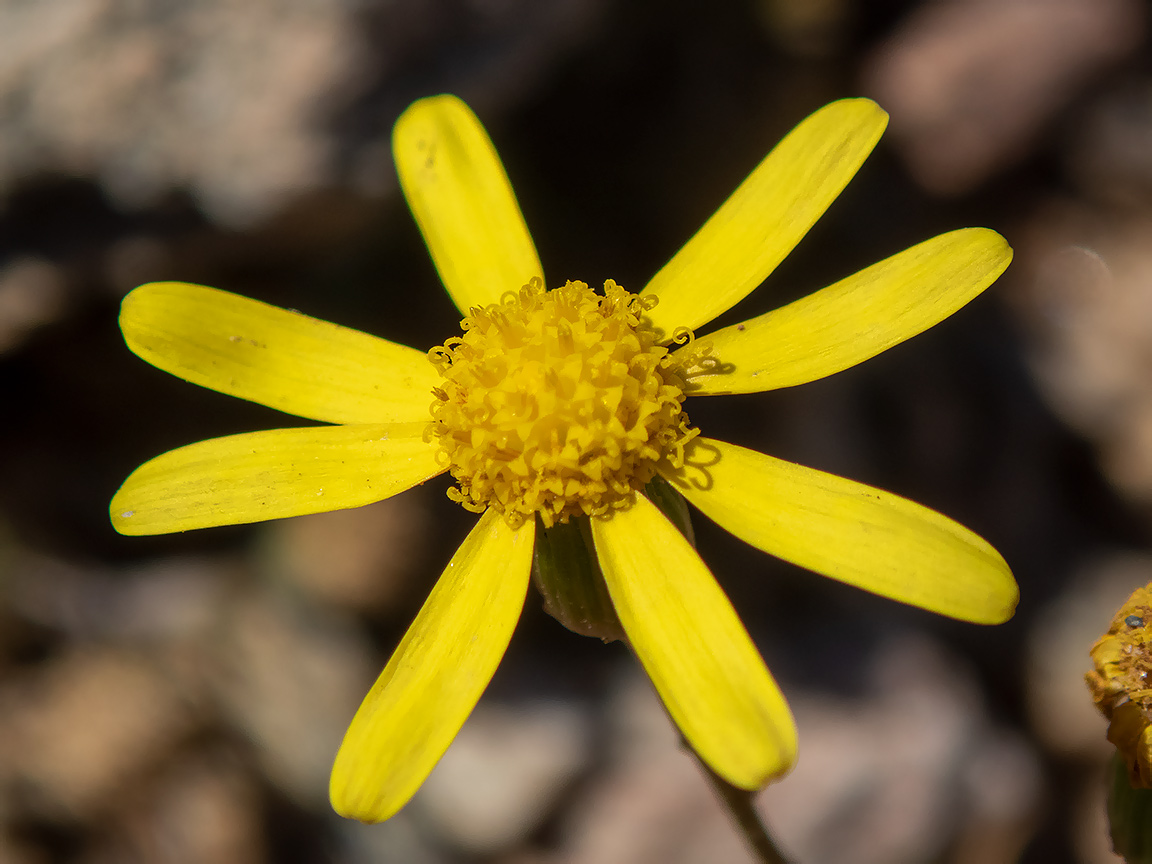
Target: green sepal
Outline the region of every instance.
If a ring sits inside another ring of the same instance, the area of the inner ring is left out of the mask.
[[[1128,864],[1152,864],[1152,789],[1134,788],[1130,783],[1128,769],[1119,754],[1114,754],[1110,767],[1110,779],[1107,804],[1107,812],[1114,851],[1125,859]]]
[[[606,642],[624,639],[624,633],[616,614],[595,553],[588,517],[576,517],[547,529],[538,518],[533,558],[533,579],[543,599],[544,610],[569,629],[580,634],[599,638]]]
[[[625,634],[616,614],[596,555],[588,517],[576,517],[547,529],[538,517],[533,557],[533,579],[543,599],[544,610],[567,628],[579,634],[599,638],[606,642],[625,639]],[[644,493],[694,546],[694,536],[687,501],[668,483],[657,475],[644,489]]]

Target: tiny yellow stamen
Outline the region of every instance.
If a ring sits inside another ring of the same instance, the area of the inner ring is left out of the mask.
[[[500,303],[474,309],[462,322],[463,334],[428,352],[444,379],[435,393],[429,435],[437,437],[451,473],[459,485],[448,495],[470,511],[496,508],[514,526],[538,513],[547,527],[576,515],[599,515],[624,506],[653,478],[659,461],[681,462],[685,444],[698,434],[682,410],[684,384],[682,364],[657,342],[657,333],[640,319],[651,304],[608,280],[601,296],[582,282],[570,282],[553,291],[544,291],[537,279],[514,293],[505,294]]]

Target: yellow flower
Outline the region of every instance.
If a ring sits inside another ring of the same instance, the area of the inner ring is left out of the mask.
[[[191,382],[330,425],[241,434],[197,443],[159,456],[133,472],[111,502],[111,521],[122,534],[154,534],[354,507],[380,500],[448,471],[458,483],[449,495],[480,515],[351,723],[332,770],[331,797],[337,812],[366,821],[387,819],[409,800],[451,742],[495,672],[525,601],[537,528],[576,517],[589,530],[609,594],[627,638],[687,741],[718,774],[739,788],[758,789],[794,763],[797,737],[789,709],[732,606],[693,547],[641,490],[658,474],[712,520],[758,549],[863,589],[959,619],[996,624],[1012,616],[1019,592],[1006,563],[990,545],[957,523],[901,497],[697,434],[681,408],[684,397],[756,392],[800,384],[846,369],[940,322],[984,290],[1008,265],[1012,252],[999,234],[967,228],[930,239],[778,310],[695,339],[692,332],[743,299],[768,276],[851,179],[882,134],[888,116],[866,98],[832,102],[795,128],[637,296],[608,281],[601,295],[576,282],[545,292],[542,267],[503,168],[481,124],[458,98],[442,96],[415,102],[395,124],[393,148],[402,187],[443,282],[464,317],[463,334],[426,353],[215,289],[178,283],[145,284],[125,297],[120,322],[127,344],[140,357]]]

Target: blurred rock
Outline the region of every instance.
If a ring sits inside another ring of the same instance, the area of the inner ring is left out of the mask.
[[[1020,288],[1012,298],[1026,331],[1029,361],[1046,398],[1063,420],[1097,445],[1105,472],[1116,488],[1141,504],[1152,503],[1152,241],[1152,214],[1127,213],[1074,202],[1054,204],[1033,218],[1021,245],[1021,262],[1015,282]]]
[[[1039,806],[1040,776],[1035,755],[1022,740],[990,723],[960,661],[924,638],[893,640],[870,661],[858,697],[789,693],[800,731],[800,760],[792,773],[760,794],[757,804],[786,855],[809,864],[840,862],[849,848],[854,864],[901,864],[935,860],[985,864],[1010,864],[1018,859]],[[688,864],[753,860],[689,755],[677,745],[677,737],[647,684],[637,682],[615,708],[627,711],[620,732],[645,730],[645,739],[621,738],[616,744],[632,754],[594,784],[566,824],[562,852],[555,857],[531,857],[525,861],[612,864]],[[661,719],[668,729],[654,730]]]
[[[521,844],[549,815],[578,775],[587,770],[590,753],[589,717],[575,705],[556,702],[504,705],[482,700],[410,805],[415,815],[443,840],[470,854],[492,854]]]
[[[891,113],[890,135],[917,180],[930,191],[957,195],[971,189],[1008,163],[1018,161],[1054,114],[1070,102],[1095,73],[1134,50],[1141,42],[1146,8],[1137,0],[932,0],[915,8],[888,41],[876,49],[865,76],[865,90]]]
[[[952,864],[988,864],[1017,862],[1040,819],[1040,812],[1046,801],[1046,788],[1041,778],[1036,754],[1030,745],[1013,733],[996,730],[988,734],[971,762],[962,771],[962,796],[968,806],[948,859]]]
[[[405,597],[413,567],[420,557],[420,539],[426,536],[427,518],[423,502],[425,490],[417,488],[395,497],[363,507],[329,512],[280,521],[271,525],[265,538],[269,568],[276,578],[286,578],[322,602],[346,609],[379,612],[393,608],[397,601]]]
[[[167,678],[162,670],[136,652],[105,647],[70,651],[41,668],[0,685],[0,782],[10,790],[16,788],[25,808],[57,818],[89,819],[98,815],[161,760],[198,725],[197,711],[184,697],[177,684]]]
[[[220,700],[225,716],[254,743],[261,766],[269,780],[297,802],[314,809],[327,806],[328,778],[333,758],[349,721],[380,669],[368,661],[371,652],[356,630],[338,618],[329,618],[292,606],[283,596],[251,590],[233,598],[214,644],[213,678],[209,685]]]
[[[24,258],[12,262],[0,270],[0,354],[17,346],[36,328],[53,322],[63,312],[65,303],[65,287],[62,275],[58,269],[44,259]]]
[[[680,746],[679,736],[647,679],[633,666],[622,679],[606,710],[611,732],[604,770],[591,780],[575,800],[560,824],[560,850],[553,854],[538,853],[515,861],[519,864],[715,864],[742,864],[753,860],[713,793],[691,754]]]
[[[1091,200],[1116,208],[1149,210],[1152,206],[1152,80],[1143,77],[1126,80],[1102,94],[1100,98],[1087,105],[1082,119],[1077,123],[1067,148],[1065,161],[1068,173],[1082,194]]]
[[[784,846],[807,864],[829,864],[843,860],[843,850],[851,848],[854,864],[899,864],[941,859],[950,848],[961,849],[982,838],[980,864],[1010,864],[1018,859],[1040,805],[1041,779],[1036,757],[1024,741],[992,725],[984,712],[981,697],[959,658],[947,654],[939,645],[920,636],[892,640],[875,654],[864,674],[861,699],[804,694],[792,698],[800,734],[800,758],[793,773],[761,794],[759,805]]]
[[[136,209],[173,190],[187,188],[214,222],[242,227],[258,222],[300,194],[342,181],[343,162],[356,150],[354,174],[368,176],[366,154],[386,154],[389,124],[403,104],[388,104],[391,117],[342,117],[342,111],[355,114],[354,103],[422,49],[424,62],[471,32],[477,45],[452,57],[459,80],[430,80],[424,93],[403,94],[401,100],[455,86],[504,93],[524,89],[536,71],[558,60],[557,48],[580,37],[599,3],[582,0],[434,3],[426,0],[318,2],[314,0],[195,0],[174,4],[139,3],[134,0],[54,0],[50,3],[10,2],[0,4],[0,194],[23,176],[40,172],[96,177],[122,206]]]
[[[113,194],[126,204],[139,205],[174,187],[188,185],[208,212],[223,222],[244,223],[260,217],[286,198],[320,181],[329,169],[331,143],[315,123],[327,101],[347,94],[362,48],[352,21],[353,4],[287,0],[256,0],[239,5],[222,0],[202,0],[170,6],[119,0],[60,0],[50,3],[8,3],[0,5],[0,147],[0,190],[27,172],[52,171],[99,177]]]
[[[267,860],[261,818],[261,796],[254,780],[232,756],[223,750],[206,749],[180,758],[150,784],[145,800],[110,826],[111,837],[103,849],[87,857],[85,864],[119,864],[133,861],[163,864],[258,864]]]
[[[23,549],[13,560],[7,586],[8,601],[23,618],[75,639],[139,640],[151,644],[207,641],[226,597],[226,585],[239,569],[238,562],[229,558],[189,557],[158,559],[125,573],[82,566],[53,556]]]

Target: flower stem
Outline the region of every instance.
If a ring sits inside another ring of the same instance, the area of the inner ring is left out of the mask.
[[[788,860],[778,848],[763,821],[753,805],[754,793],[734,786],[715,773],[693,750],[694,755],[717,795],[727,810],[741,833],[761,864],[789,864]]]

